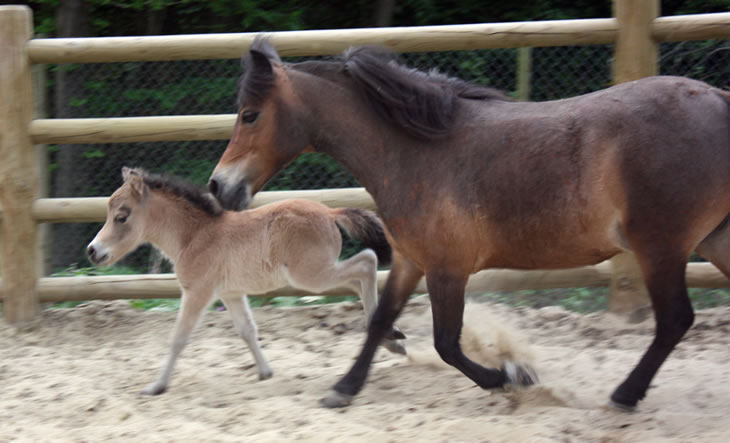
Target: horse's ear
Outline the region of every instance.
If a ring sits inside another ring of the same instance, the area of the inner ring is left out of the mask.
[[[250,53],[252,64],[251,68],[256,71],[268,74],[273,72],[273,68],[271,62],[265,53],[253,48],[250,51]]]
[[[252,63],[252,68],[264,72],[272,71],[272,63],[280,64],[281,60],[275,48],[266,36],[259,35],[253,41],[249,50]]]
[[[123,166],[121,171],[122,173],[122,177],[124,182],[126,182],[131,174],[133,174],[132,169],[126,166]]]
[[[129,168],[125,166],[122,169],[122,175],[124,183],[129,185],[134,193],[141,197],[145,194],[145,185],[142,171],[138,169]]]

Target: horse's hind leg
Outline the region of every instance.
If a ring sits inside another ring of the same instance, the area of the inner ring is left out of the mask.
[[[369,325],[366,341],[355,363],[348,372],[321,401],[325,407],[341,407],[349,405],[354,397],[363,387],[373,358],[378,346],[386,335],[391,332],[394,323],[423,274],[421,270],[394,250],[392,267],[384,289]]]
[[[172,371],[173,371],[176,360],[180,353],[188,343],[191,335],[205,307],[212,301],[213,295],[212,291],[207,290],[199,291],[201,290],[192,291],[184,290],[182,297],[182,305],[177,317],[175,328],[171,339],[170,350],[156,381],[145,387],[142,393],[148,395],[157,395],[163,393],[167,389]]]
[[[662,364],[693,323],[694,317],[693,311],[686,288],[685,276],[687,256],[683,254],[655,251],[651,254],[637,254],[654,309],[656,324],[655,338],[635,368],[611,396],[612,403],[623,409],[631,409],[644,397],[652,379]]]
[[[500,387],[508,383],[513,383],[523,385],[530,385],[536,382],[536,377],[530,368],[522,367],[510,362],[502,369],[491,369],[485,368],[469,359],[463,352],[460,345],[460,338],[463,324],[464,302],[464,291],[469,275],[458,276],[441,271],[433,271],[426,274],[429,295],[432,307],[435,348],[444,361],[458,369],[469,378],[484,389]]]
[[[273,373],[266,358],[263,354],[258,343],[257,328],[246,295],[228,294],[221,298],[232,318],[236,330],[239,336],[244,339],[254,357],[256,364],[260,380],[264,380],[270,378]]]

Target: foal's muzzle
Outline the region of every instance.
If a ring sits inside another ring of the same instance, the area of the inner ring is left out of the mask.
[[[105,262],[109,257],[107,253],[103,251],[98,249],[92,243],[87,248],[86,252],[88,258],[91,263],[96,264],[100,264]]]
[[[211,193],[219,202],[224,209],[228,210],[239,211],[245,209],[249,206],[251,199],[250,187],[246,182],[241,181],[233,185],[227,184],[224,180],[214,177],[209,180],[208,186]]]

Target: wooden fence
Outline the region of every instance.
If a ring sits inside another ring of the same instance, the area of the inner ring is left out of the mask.
[[[175,297],[180,294],[174,275],[39,278],[37,238],[39,223],[96,222],[105,220],[106,198],[38,198],[40,171],[33,144],[50,143],[69,144],[154,141],[219,140],[230,138],[235,115],[226,115],[83,119],[33,119],[32,64],[217,59],[238,58],[257,34],[251,33],[140,37],[32,39],[32,13],[26,6],[0,6],[0,111],[0,275],[4,276],[0,286],[6,320],[21,327],[35,322],[41,301]],[[724,38],[730,37],[730,13],[658,17],[658,0],[615,0],[615,18],[442,26],[281,32],[270,33],[271,40],[282,56],[309,56],[339,53],[348,46],[360,44],[383,44],[402,52],[598,44],[616,44],[614,76],[620,82],[652,74],[656,67],[656,46],[658,42]],[[630,258],[589,267],[556,271],[523,271],[493,270],[480,272],[470,280],[468,291],[503,290],[612,285],[614,292],[633,294],[642,287]],[[331,206],[374,207],[373,201],[363,189],[258,193],[254,205],[291,197],[313,198]],[[730,284],[712,265],[691,264],[688,270],[689,285],[699,287],[726,287]],[[294,295],[292,289],[269,295]]]

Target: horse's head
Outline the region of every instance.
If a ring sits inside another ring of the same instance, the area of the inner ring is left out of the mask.
[[[121,171],[125,183],[113,193],[108,202],[107,218],[104,225],[87,248],[87,256],[94,265],[111,265],[140,245],[143,241],[145,219],[144,215],[146,198],[149,190],[144,181],[145,172],[139,169],[132,169],[125,167]]]
[[[299,155],[310,143],[303,117],[306,113],[294,90],[285,70],[275,49],[264,38],[256,38],[253,43],[248,54],[243,60],[245,72],[239,82],[238,101],[238,114],[232,136],[209,181],[209,189],[225,209],[240,210],[247,207],[253,195],[260,190],[273,175]]]

